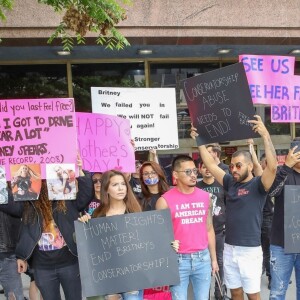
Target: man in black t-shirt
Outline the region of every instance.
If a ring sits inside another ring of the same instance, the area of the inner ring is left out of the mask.
[[[203,180],[199,182],[197,182],[196,186],[201,189],[211,194],[212,204],[213,227],[214,227],[216,242],[216,250],[217,260],[219,268],[219,274],[223,283],[223,254],[225,238],[225,222],[226,218],[225,211],[225,195],[223,187],[217,182],[209,171],[203,163],[199,163],[199,171],[202,176]],[[216,281],[215,283],[215,299],[217,300],[222,299],[220,290]]]
[[[234,300],[243,298],[244,291],[250,300],[255,300],[260,299],[260,289],[262,266],[261,233],[262,211],[267,193],[273,183],[276,173],[277,166],[276,153],[269,134],[259,115],[255,115],[256,120],[249,120],[253,130],[261,135],[263,141],[268,164],[261,176],[253,177],[252,171],[253,167],[252,157],[249,151],[237,151],[232,155],[230,167],[231,175],[228,174],[218,166],[204,145],[198,147],[203,162],[207,167],[215,178],[224,188],[227,192],[226,199],[226,232],[224,250],[224,277],[226,286],[231,289],[231,295]],[[194,139],[197,135],[196,129],[192,128],[191,135]]]

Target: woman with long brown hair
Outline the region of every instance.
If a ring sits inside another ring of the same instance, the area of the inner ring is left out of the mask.
[[[153,161],[147,161],[142,164],[140,171],[140,177],[142,192],[139,200],[142,207],[143,211],[155,210],[155,206],[157,201],[161,196],[163,194],[169,190],[169,187],[164,171],[158,163]],[[167,285],[163,287],[151,288],[144,290],[145,297],[148,299],[171,299],[171,294]],[[172,246],[176,252],[178,249],[178,242],[173,240]]]
[[[131,189],[128,181],[123,173],[116,170],[105,171],[102,175],[101,190],[101,205],[94,210],[92,217],[105,217],[119,215],[129,213],[141,212],[141,208]],[[132,291],[119,294],[110,295],[106,295],[105,298],[111,300],[123,299],[126,300],[143,300],[143,291]],[[87,222],[91,217],[91,216],[87,214],[78,219],[83,222]],[[95,297],[95,299],[99,299],[101,297]]]
[[[82,171],[82,163],[79,156],[77,162],[79,169],[79,177],[77,178],[78,190],[75,201],[63,201],[65,200],[53,201],[49,200],[46,181],[43,180],[40,194],[38,200],[34,201],[18,202],[13,202],[10,195],[10,200],[8,205],[1,205],[0,209],[5,210],[9,213],[22,215],[22,224],[16,251],[18,270],[21,273],[26,271],[28,261],[33,268],[35,282],[41,293],[44,300],[61,300],[60,286],[62,286],[66,300],[81,300],[82,296],[76,243],[74,238],[75,234],[74,221],[89,203],[93,196],[93,188],[90,173]]]
[[[169,190],[169,186],[167,182],[165,174],[163,170],[159,164],[153,161],[147,161],[143,163],[140,169],[140,176],[142,192],[142,197],[140,201],[143,211],[155,210],[155,206],[156,202],[160,196]]]

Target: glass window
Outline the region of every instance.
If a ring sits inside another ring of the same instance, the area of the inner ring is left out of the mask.
[[[191,124],[188,107],[184,96],[183,91],[181,84],[181,80],[197,75],[214,70],[220,67],[219,62],[215,62],[211,63],[183,63],[161,64],[151,64],[150,69],[150,87],[175,87],[176,91],[177,114],[178,130],[179,139],[188,138],[191,136],[189,131]]]
[[[271,135],[289,135],[290,133],[290,123],[272,123],[271,120],[271,108],[269,107],[265,107],[265,123],[266,127]]]
[[[0,99],[14,99],[37,98],[51,98],[49,97],[61,98],[68,97],[67,74],[67,70],[66,65],[0,65]]]
[[[72,67],[73,89],[73,94],[76,101],[76,111],[87,112],[91,112],[92,109],[91,104],[91,87],[145,87],[145,80],[144,63],[105,63],[103,64],[73,64]]]

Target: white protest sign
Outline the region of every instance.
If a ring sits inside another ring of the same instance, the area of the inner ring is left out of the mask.
[[[109,88],[91,87],[92,103],[92,112],[119,116],[130,120],[131,128],[131,134],[135,142],[136,150],[140,151],[152,149],[163,150],[179,148],[178,141],[177,116],[176,105],[176,96],[174,88]]]

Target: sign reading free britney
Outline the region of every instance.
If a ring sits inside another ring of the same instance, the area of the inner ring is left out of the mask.
[[[8,181],[11,178],[9,165],[22,164],[41,164],[42,178],[46,178],[45,165],[48,164],[76,163],[77,150],[76,147],[76,125],[74,99],[70,98],[54,98],[51,99],[0,100],[0,139],[1,143],[0,150],[0,165],[6,165],[6,177]]]

